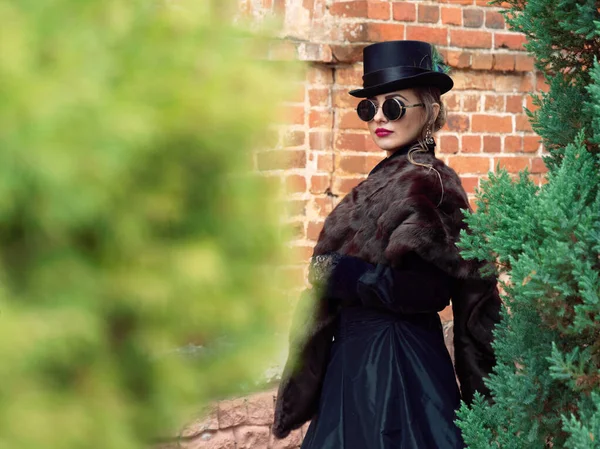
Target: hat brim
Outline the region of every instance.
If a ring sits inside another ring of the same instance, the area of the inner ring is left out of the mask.
[[[417,87],[425,87],[432,86],[440,89],[440,94],[444,94],[453,88],[454,84],[451,78],[444,73],[432,71],[405,78],[360,89],[356,89],[349,92],[350,95],[359,98],[366,98],[394,91]]]

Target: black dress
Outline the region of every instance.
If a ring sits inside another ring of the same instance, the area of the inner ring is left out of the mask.
[[[451,360],[445,345],[438,311],[449,303],[450,279],[445,273],[415,256],[403,267],[394,269],[381,264],[376,266],[350,256],[343,256],[327,282],[328,296],[343,302],[343,307],[337,327],[316,415],[310,424],[301,449],[452,449],[465,448],[460,432],[453,421],[461,399]]]

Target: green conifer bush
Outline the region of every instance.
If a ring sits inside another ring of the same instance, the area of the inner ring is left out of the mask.
[[[461,244],[465,257],[494,260],[502,280],[504,308],[501,323],[496,327],[494,347],[497,357],[497,366],[487,382],[494,400],[489,403],[479,396],[470,407],[463,405],[459,412],[459,424],[469,448],[535,449],[564,447],[576,449],[600,448],[600,63],[600,13],[598,2],[591,0],[511,0],[506,20],[513,30],[525,33],[528,39],[526,49],[536,57],[536,66],[545,76],[550,89],[533,100],[538,110],[527,112],[549,155],[544,158],[549,171],[542,186],[535,185],[524,171],[515,181],[503,170],[491,175],[477,193],[477,212],[467,214],[467,220],[474,233],[462,237]]]

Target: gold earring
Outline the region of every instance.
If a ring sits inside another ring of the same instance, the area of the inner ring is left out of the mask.
[[[432,132],[431,125],[428,125],[428,127],[426,133],[426,144],[431,145],[433,145],[435,142],[432,136]]]

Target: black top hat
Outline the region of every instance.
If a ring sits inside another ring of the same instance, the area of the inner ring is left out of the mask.
[[[439,88],[441,95],[453,88],[453,81],[449,76],[441,71],[442,70],[434,60],[433,49],[429,43],[418,41],[389,41],[370,45],[364,48],[363,53],[364,70],[363,81],[363,89],[351,90],[350,94],[356,97],[365,98],[397,90],[423,86],[434,86]]]

